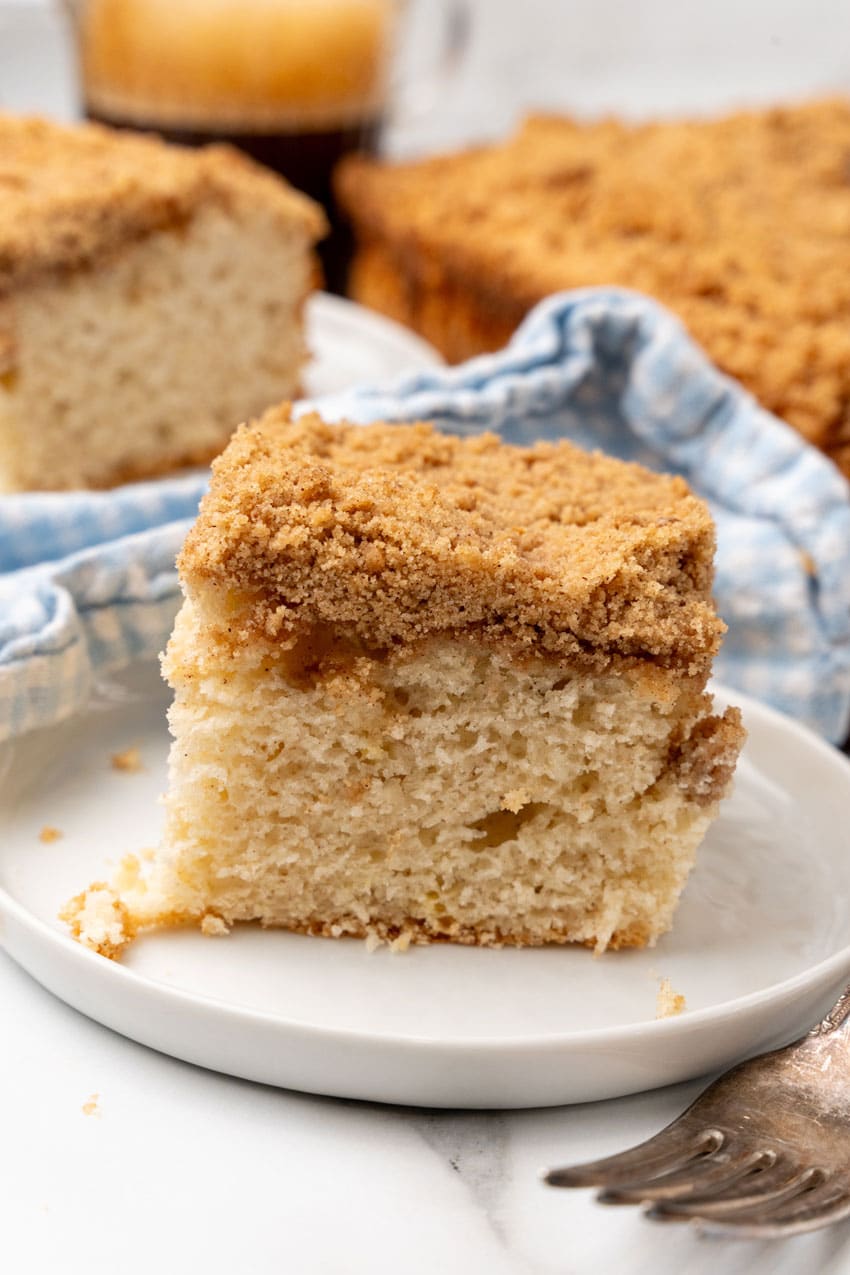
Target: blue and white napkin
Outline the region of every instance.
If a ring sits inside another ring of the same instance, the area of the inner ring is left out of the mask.
[[[793,715],[833,741],[845,739],[850,719],[850,488],[833,464],[712,365],[674,317],[647,298],[618,289],[590,289],[553,296],[536,308],[504,351],[457,366],[406,377],[389,386],[356,389],[315,403],[330,419],[428,419],[457,434],[493,430],[513,444],[560,437],[659,469],[682,474],[712,508],[718,531],[716,599],[729,629],[715,671],[724,682]],[[129,485],[107,493],[31,494],[0,497],[0,739],[57,721],[84,707],[98,678],[163,649],[180,599],[174,561],[207,483],[203,475]]]

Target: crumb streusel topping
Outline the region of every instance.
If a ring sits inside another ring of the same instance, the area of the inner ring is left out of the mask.
[[[563,442],[511,447],[489,433],[460,439],[424,425],[328,425],[312,414],[293,422],[286,404],[239,430],[214,466],[212,485],[180,559],[182,578],[190,595],[209,585],[226,592],[231,612],[230,639],[238,643],[264,637],[284,641],[306,626],[342,625],[371,648],[388,648],[434,635],[474,633],[484,641],[505,640],[520,651],[568,657],[601,669],[613,658],[639,659],[699,676],[706,672],[723,630],[710,599],[715,530],[708,510],[678,477],[661,476]]]

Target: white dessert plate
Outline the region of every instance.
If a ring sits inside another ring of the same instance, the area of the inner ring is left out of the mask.
[[[798,725],[739,695],[750,734],[733,795],[705,842],[670,934],[652,950],[594,956],[586,949],[490,950],[438,945],[397,954],[353,940],[328,940],[245,927],[219,939],[188,931],[154,933],[135,942],[120,965],[95,955],[70,940],[55,914],[65,899],[107,873],[122,855],[157,843],[168,741],[164,716],[168,695],[153,664],[130,669],[86,714],[8,745],[0,760],[0,939],[11,956],[52,992],[81,1011],[138,1042],[206,1067],[282,1087],[385,1102],[450,1107],[514,1107],[560,1104],[609,1097],[684,1080],[790,1038],[816,1021],[850,975],[850,856],[847,852],[850,763]],[[686,997],[687,1010],[678,1017],[656,1020],[656,995],[661,977]],[[138,747],[144,769],[134,773],[112,769],[111,754]],[[38,835],[46,825],[61,830],[61,838],[45,843]]]
[[[311,357],[303,376],[305,394],[310,398],[340,392],[358,384],[382,384],[399,375],[441,366],[444,360],[432,346],[401,325],[346,299],[321,292],[312,295],[307,301],[305,319],[306,338]]]

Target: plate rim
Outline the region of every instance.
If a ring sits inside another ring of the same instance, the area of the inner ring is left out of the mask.
[[[421,364],[418,368],[403,369],[403,374],[410,374],[416,371],[437,370],[446,367],[446,361],[437,348],[421,336],[398,321],[350,298],[331,293],[317,288],[305,300],[305,313],[308,343],[309,339],[309,324],[326,321],[344,326],[354,324],[362,332],[372,334],[383,344],[390,342],[404,350]]]
[[[0,883],[0,947],[30,974],[30,969],[7,947],[4,920],[10,919],[36,940],[107,981],[164,999],[172,1008],[194,1009],[243,1022],[328,1042],[447,1054],[534,1054],[592,1048],[617,1048],[639,1043],[649,1036],[674,1037],[725,1024],[752,1010],[767,1011],[811,987],[812,993],[839,978],[843,970],[850,974],[850,943],[795,975],[753,992],[677,1016],[618,1025],[514,1036],[469,1036],[400,1034],[326,1025],[288,1016],[182,988],[150,975],[138,972],[91,951],[34,914]],[[745,722],[760,717],[765,725],[795,737],[850,786],[850,760],[806,726],[778,710],[717,682],[709,688],[722,700],[732,700],[741,707]]]

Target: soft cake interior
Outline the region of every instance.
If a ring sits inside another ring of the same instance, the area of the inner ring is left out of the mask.
[[[14,358],[0,370],[0,490],[53,489],[107,485],[188,464],[207,461],[223,447],[237,422],[282,397],[296,392],[305,351],[299,315],[312,278],[308,231],[285,232],[260,208],[234,213],[212,206],[197,213],[188,225],[159,232],[116,252],[108,261],[24,288],[5,301],[5,324],[14,335]]]
[[[195,604],[185,602],[164,665],[177,696],[170,715],[173,734],[166,840],[168,853],[132,910],[247,920],[320,934],[527,944],[572,940],[603,947],[651,942],[667,928],[730,765],[722,722],[706,716],[698,745],[681,739],[708,702],[691,684],[641,686],[640,677],[592,676],[539,658],[520,660],[465,640],[430,640],[398,656],[365,651],[356,641],[325,629],[305,632],[288,651],[232,651],[210,636]],[[696,768],[683,760],[703,749]]]

